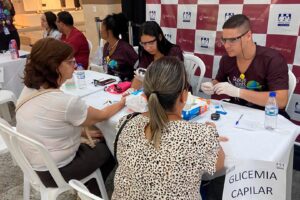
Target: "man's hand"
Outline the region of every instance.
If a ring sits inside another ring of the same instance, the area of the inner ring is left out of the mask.
[[[205,82],[201,84],[201,89],[205,94],[210,95],[214,94],[214,86],[212,82]]]
[[[240,97],[240,88],[236,87],[231,84],[227,82],[220,82],[222,83],[217,83],[214,87],[214,89],[213,89],[215,93],[219,95],[221,94],[225,94],[232,97]]]

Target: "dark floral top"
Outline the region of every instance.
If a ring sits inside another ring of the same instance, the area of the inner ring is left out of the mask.
[[[10,31],[15,31],[16,29],[14,25],[13,24],[13,18],[15,14],[15,10],[12,3],[9,0],[10,6],[11,4],[11,9],[7,8],[4,3],[3,0],[0,0],[0,33],[6,32],[5,31],[5,29],[8,29]]]

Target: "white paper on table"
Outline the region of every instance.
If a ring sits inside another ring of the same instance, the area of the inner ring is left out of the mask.
[[[3,83],[4,81],[4,68],[2,67],[0,67],[0,83]]]
[[[241,121],[240,119],[237,125],[235,125],[235,128],[243,129],[251,131],[254,131],[259,129],[258,127],[258,123],[255,121],[253,121],[245,119],[241,119]]]

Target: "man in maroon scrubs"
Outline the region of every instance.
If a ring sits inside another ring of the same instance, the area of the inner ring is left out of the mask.
[[[203,92],[210,95],[214,94],[224,94],[231,97],[231,101],[235,103],[252,107],[262,109],[265,105],[269,96],[269,91],[276,91],[276,98],[280,111],[280,113],[285,115],[284,110],[288,100],[288,67],[285,59],[280,53],[273,49],[257,45],[253,42],[250,22],[249,18],[241,14],[233,16],[226,21],[223,26],[222,41],[227,54],[222,57],[220,61],[219,68],[216,78],[211,82],[202,83],[201,88]]]
[[[83,33],[73,26],[74,23],[72,15],[68,12],[66,11],[62,11],[57,14],[57,20],[56,22],[58,29],[62,34],[61,40],[69,44],[73,47],[74,52],[74,56],[76,60],[77,64],[82,64],[82,66],[86,69],[88,68],[89,62],[89,55],[90,51],[89,50],[89,46],[86,38],[83,34]]]

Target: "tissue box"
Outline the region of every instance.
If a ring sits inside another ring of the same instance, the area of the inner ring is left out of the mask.
[[[202,98],[196,97],[191,95],[191,98],[190,96],[188,97],[189,99],[186,104],[184,108],[183,109],[182,114],[182,118],[185,120],[190,120],[204,113],[208,110],[210,102],[210,100],[207,100]]]

